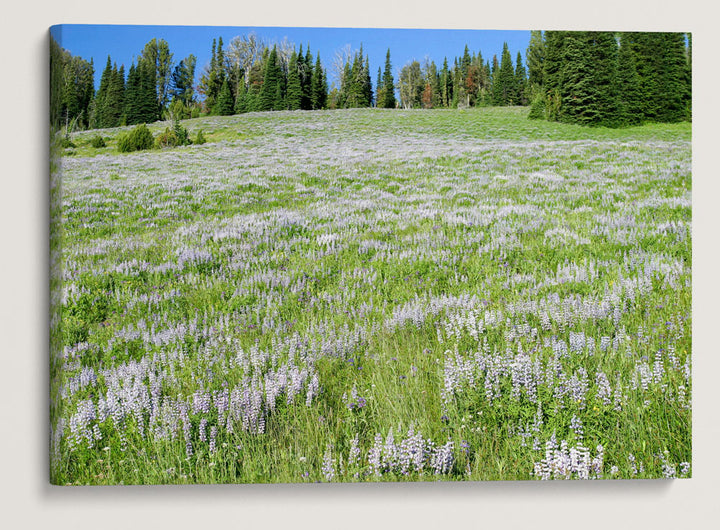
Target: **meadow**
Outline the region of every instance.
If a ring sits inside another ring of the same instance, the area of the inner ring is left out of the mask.
[[[257,113],[183,121],[192,136],[202,129],[207,144],[121,154],[114,147],[119,129],[101,130],[108,147],[94,148],[89,143],[97,131],[77,133],[59,161],[63,179],[52,188],[59,208],[52,234],[53,261],[50,380],[51,481],[57,484],[118,484],[679,478],[692,476],[691,243],[691,124],[658,124],[614,130],[528,120],[526,107],[458,110],[355,110]],[[169,123],[149,126],[156,135]]]

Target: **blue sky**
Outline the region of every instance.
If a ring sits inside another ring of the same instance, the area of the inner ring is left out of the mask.
[[[440,67],[445,56],[451,66],[453,58],[461,56],[467,43],[471,53],[481,51],[484,61],[491,60],[495,53],[500,59],[503,43],[507,42],[514,62],[518,52],[522,52],[523,62],[530,37],[530,31],[393,29],[265,27],[104,25],[61,25],[50,29],[63,48],[87,60],[94,59],[96,89],[109,54],[113,62],[124,65],[126,72],[140,54],[145,44],[153,38],[164,39],[168,42],[175,64],[190,54],[197,56],[196,83],[204,66],[210,62],[212,39],[222,37],[225,49],[233,37],[254,32],[269,42],[280,42],[285,37],[298,46],[302,43],[304,52],[309,44],[313,59],[319,54],[332,82],[332,60],[336,52],[348,44],[356,51],[362,43],[364,52],[369,56],[372,81],[375,85],[378,67],[384,68],[386,49],[390,48],[394,76],[404,64],[415,59],[422,62],[427,55]]]

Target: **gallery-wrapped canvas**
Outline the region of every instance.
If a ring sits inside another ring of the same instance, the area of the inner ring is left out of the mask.
[[[50,480],[57,485],[175,484],[685,478],[692,475],[692,373],[691,35],[683,33],[62,25],[50,29],[51,237]]]

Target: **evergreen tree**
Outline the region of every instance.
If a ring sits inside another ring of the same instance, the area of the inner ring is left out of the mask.
[[[304,110],[311,110],[313,107],[312,91],[313,71],[312,56],[310,50],[309,43],[304,58],[300,61],[301,52],[298,58],[298,68],[301,91],[301,95],[300,108]]]
[[[125,106],[124,113],[126,117],[126,125],[134,125],[142,123],[143,119],[141,113],[139,100],[140,96],[140,83],[139,74],[134,63],[132,63],[129,70],[127,78],[126,89]]]
[[[616,77],[617,59],[616,40],[611,32],[568,32],[564,41],[563,65],[561,69],[559,92],[561,100],[559,118],[564,121],[586,125],[613,125],[616,119],[617,103],[615,90],[617,85]]]
[[[531,31],[531,35],[529,44],[526,53],[528,80],[529,85],[534,88],[543,86],[543,79],[545,47],[542,31]]]
[[[108,124],[108,120],[106,116],[106,104],[108,91],[111,83],[113,75],[112,64],[110,56],[108,55],[106,66],[101,75],[101,78],[98,90],[95,96],[95,108],[96,124],[98,128],[112,127]]]
[[[192,105],[194,98],[194,91],[193,87],[196,63],[197,60],[195,56],[191,54],[180,62],[174,69],[171,81],[171,91],[172,99],[181,101],[186,106]]]
[[[154,65],[146,61],[140,60],[136,69],[136,74],[138,77],[138,86],[137,99],[139,123],[151,123],[160,119],[160,108],[157,97],[156,86],[156,77]]]
[[[165,110],[170,100],[170,86],[172,78],[173,66],[173,54],[170,52],[168,43],[163,39],[159,40],[154,38],[146,44],[142,52],[141,60],[152,66],[153,73],[156,85],[155,92],[157,96],[158,105],[161,110]]]
[[[394,80],[392,74],[390,56],[390,50],[388,47],[386,58],[385,66],[383,74],[383,98],[379,105],[381,108],[395,108],[396,106]]]
[[[240,114],[248,112],[247,90],[244,82],[241,82],[238,87],[238,90],[235,102],[235,106],[234,110],[235,114]]]
[[[373,95],[372,83],[370,73],[369,58],[370,57],[366,56],[364,65],[362,71],[362,88],[363,100],[362,102],[364,107],[371,107],[373,102]]]
[[[443,67],[440,73],[440,90],[441,106],[445,108],[450,107],[452,99],[452,78],[448,66],[447,58],[445,56],[443,64]]]
[[[124,66],[121,65],[120,69],[114,68],[111,83],[108,92],[106,103],[106,110],[109,122],[113,127],[121,125],[123,121],[125,92],[125,85]]]
[[[316,58],[316,63],[313,69],[312,85],[311,96],[313,109],[324,109],[327,104],[327,83],[325,78],[325,74],[322,67],[319,53]]]
[[[288,73],[286,102],[288,110],[299,110],[302,106],[303,92],[301,84],[299,68],[299,61],[302,60],[304,65],[304,59],[299,59],[298,54],[293,50],[290,59]]]
[[[515,75],[511,58],[507,43],[504,43],[499,68],[496,68],[496,72],[494,76],[493,93],[493,103],[496,105],[514,105],[516,96]]]
[[[223,42],[221,37],[217,40],[213,38],[211,50],[211,60],[209,68],[207,68],[200,80],[200,88],[205,96],[205,103],[206,112],[213,114],[216,102],[225,79],[224,54],[222,47]]]
[[[234,103],[228,80],[224,78],[214,109],[214,114],[224,116],[232,115],[234,112]]]
[[[658,36],[660,52],[662,57],[659,75],[660,84],[658,121],[670,123],[684,120],[687,115],[687,110],[691,100],[690,77],[685,51],[685,35],[681,33],[660,33]]]
[[[620,37],[620,46],[618,54],[618,67],[616,88],[617,92],[617,114],[616,118],[618,125],[624,126],[635,125],[642,122],[640,77],[637,72],[634,55],[632,52],[630,42],[627,34],[623,33]]]
[[[376,99],[375,106],[378,107],[380,106],[383,98],[382,93],[382,71],[380,67],[378,67],[378,71],[377,76],[375,93],[376,95]]]
[[[282,95],[280,88],[280,80],[281,70],[278,62],[276,46],[273,46],[266,63],[261,90],[259,95],[258,110],[266,111],[273,110],[278,108],[278,97]]]
[[[522,57],[520,52],[518,52],[516,61],[515,78],[515,103],[519,105],[527,105],[529,99],[527,83],[527,77],[525,68],[522,62]]]

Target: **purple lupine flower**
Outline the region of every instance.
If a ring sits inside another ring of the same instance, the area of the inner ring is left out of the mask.
[[[216,450],[216,448],[217,426],[213,425],[210,429],[210,433],[209,450],[210,454],[214,454]]]
[[[376,433],[373,446],[368,450],[368,462],[374,475],[378,477],[380,476],[383,469],[382,455],[383,453],[383,439],[381,433]]]
[[[443,474],[448,474],[452,469],[454,462],[453,448],[454,444],[450,439],[444,444],[436,449],[431,456],[431,461],[430,465],[433,469],[436,475]]]
[[[573,415],[570,425],[570,429],[574,432],[575,436],[578,440],[582,440],[584,435],[584,431],[582,421],[575,415]]]
[[[207,442],[207,438],[206,429],[208,422],[207,418],[202,418],[199,424],[198,430],[199,434],[199,438],[202,443]]]
[[[332,482],[335,476],[335,459],[332,458],[332,453],[331,448],[332,447],[328,446],[325,453],[323,458],[322,471],[324,477],[327,482]]]
[[[359,446],[359,437],[357,432],[351,441],[348,457],[347,466],[348,471],[353,471],[353,478],[358,478],[359,474],[357,468],[359,465],[361,452]]]

